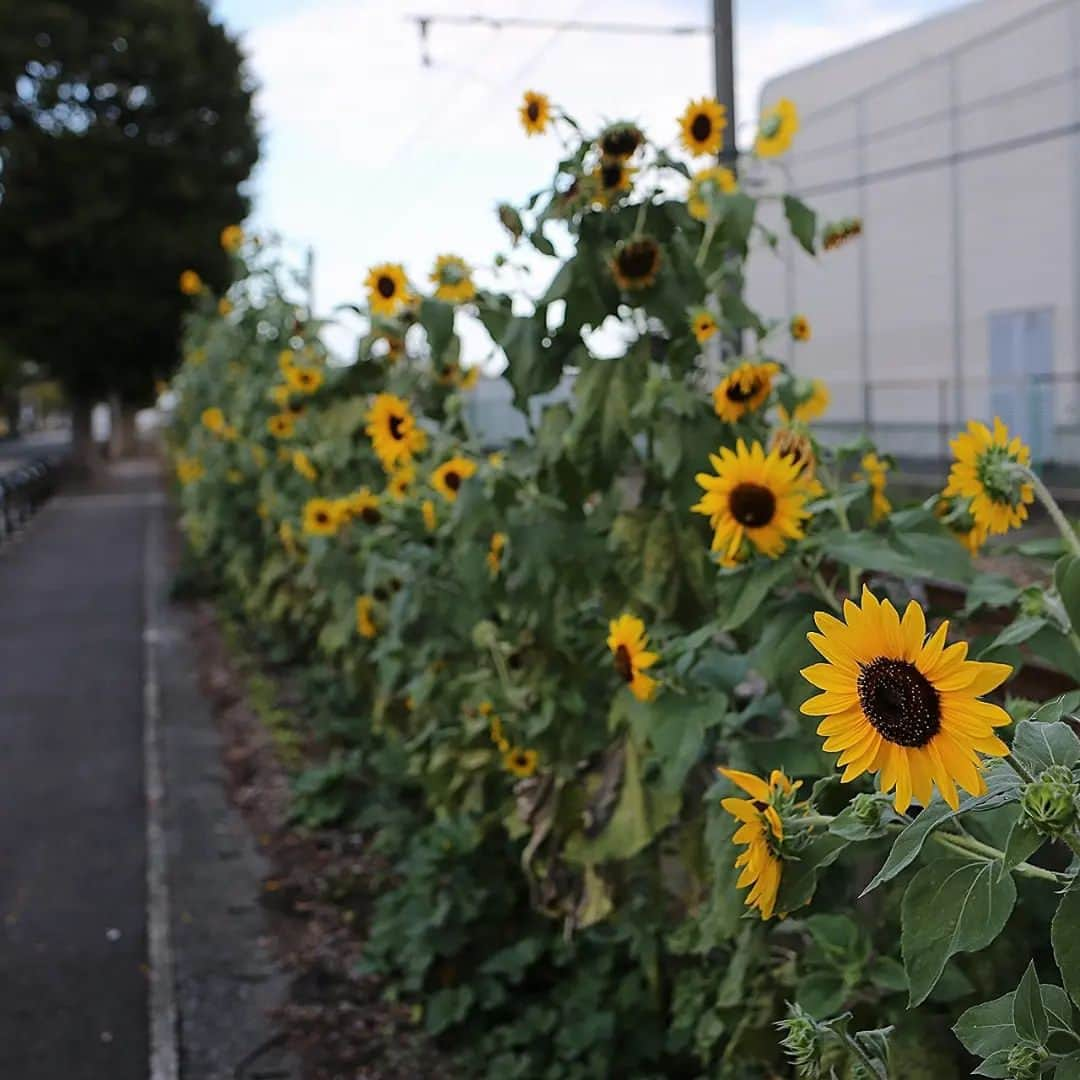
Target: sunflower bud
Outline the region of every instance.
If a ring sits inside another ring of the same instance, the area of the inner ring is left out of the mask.
[[[801,1007],[797,1006],[789,1006],[790,1014],[786,1019],[777,1022],[776,1026],[783,1034],[781,1045],[800,1077],[812,1078],[819,1076],[819,1067],[824,1046],[818,1026],[815,1022]]]
[[[523,235],[524,227],[520,216],[514,207],[506,203],[500,203],[497,208],[498,217],[500,222],[512,236],[515,242]]]
[[[482,649],[487,648],[494,648],[498,640],[497,629],[494,623],[489,620],[481,620],[474,628],[472,632],[472,638],[475,646]]]
[[[1038,779],[1028,785],[1022,790],[1021,805],[1024,815],[1034,828],[1045,835],[1059,835],[1069,830],[1080,818],[1080,792],[1069,768],[1055,764],[1043,772]]]
[[[873,828],[878,826],[881,821],[883,806],[881,801],[872,795],[865,793],[858,793],[852,801],[851,808],[854,817],[863,825]]]
[[[808,436],[803,433],[792,428],[779,428],[775,431],[772,441],[772,448],[778,451],[781,456],[787,458],[802,471],[813,473],[815,462],[815,456],[812,442]]]
[[[1010,1049],[1007,1060],[1008,1075],[1016,1080],[1033,1080],[1041,1074],[1043,1064],[1049,1056],[1048,1050],[1040,1044],[1026,1043],[1018,1043]]]
[[[1046,594],[1040,587],[1031,587],[1023,591],[1019,598],[1020,613],[1027,616],[1044,616],[1047,612]]]

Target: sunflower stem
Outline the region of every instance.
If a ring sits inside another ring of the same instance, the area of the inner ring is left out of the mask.
[[[1080,538],[1046,486],[1033,470],[1027,468],[1026,475],[1036,494],[1059,531],[1073,555],[1080,556]]]
[[[706,226],[704,234],[695,259],[695,266],[700,269],[703,266],[717,228],[717,221],[714,219],[710,219]]]
[[[1016,772],[1019,777],[1027,783],[1031,783],[1035,781],[1034,775],[1011,753],[1005,756],[1006,763]]]
[[[831,470],[821,467],[819,471],[826,480],[826,486],[833,496],[835,513],[844,533],[851,533],[852,531],[846,508],[840,496],[838,479]],[[859,570],[850,563],[847,568],[848,576],[848,594],[853,600],[857,600],[859,580]]]
[[[838,614],[842,614],[843,609],[840,601],[835,591],[825,580],[821,572],[819,566],[811,569],[811,580],[823,598]]]
[[[633,235],[640,235],[645,224],[646,213],[651,201],[651,195],[642,200],[639,205],[637,214],[635,220]]]

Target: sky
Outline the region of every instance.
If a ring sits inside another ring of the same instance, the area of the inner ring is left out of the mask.
[[[507,246],[493,209],[502,200],[518,203],[549,181],[560,146],[555,136],[525,138],[515,112],[525,89],[540,89],[589,128],[603,120],[634,119],[658,141],[676,136],[676,118],[690,98],[712,93],[712,43],[708,34],[631,36],[583,32],[430,25],[427,46],[431,65],[423,65],[418,28],[407,16],[475,13],[663,25],[704,25],[711,16],[711,0],[548,0],[542,5],[520,0],[209,0],[216,18],[238,34],[259,87],[256,102],[263,140],[263,157],[252,183],[252,228],[282,233],[295,253],[310,245],[315,254],[315,299],[320,312],[361,299],[366,268],[380,261],[403,262],[412,279],[424,284],[435,255],[453,251],[481,268]],[[736,0],[736,107],[741,138],[751,135],[761,88],[770,77],[958,5],[960,0]]]

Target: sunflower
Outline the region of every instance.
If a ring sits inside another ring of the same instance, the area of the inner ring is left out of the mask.
[[[780,367],[772,362],[757,363],[745,361],[726,375],[713,391],[714,411],[719,418],[729,423],[735,423],[749,413],[757,411],[765,404],[771,392],[773,378],[779,373]]]
[[[199,480],[205,475],[205,468],[197,458],[192,458],[181,456],[177,458],[176,467],[177,478],[181,485],[186,486]]]
[[[264,468],[267,463],[267,454],[264,448],[260,445],[256,443],[249,443],[248,448],[253,462],[257,468]]]
[[[790,803],[801,784],[791,782],[781,770],[772,770],[768,783],[752,774],[733,769],[719,768],[721,774],[750,795],[750,799],[728,797],[721,800],[721,806],[740,823],[733,837],[734,842],[747,848],[736,858],[735,867],[742,870],[736,887],[752,886],[744,904],[759,909],[762,919],[768,920],[773,915],[782,874],[782,862],[780,847],[784,835],[782,818],[776,806],[784,807]]]
[[[799,540],[804,536],[805,521],[810,515],[804,506],[808,493],[798,466],[774,449],[766,454],[758,441],[749,450],[744,441],[739,438],[735,452],[725,446],[709,458],[717,475],[698,473],[695,480],[706,492],[692,509],[709,517],[714,533],[711,550],[722,552],[722,564],[729,566],[737,564],[745,555],[744,542],[748,541],[756,551],[773,559],[781,554],[789,540]]]
[[[283,376],[287,377],[291,369],[296,366],[297,362],[296,353],[290,349],[284,349],[279,352],[277,360],[278,369]]]
[[[374,639],[377,635],[378,629],[373,617],[374,611],[374,597],[365,594],[357,597],[355,604],[356,624],[357,632],[366,639]]]
[[[714,315],[704,308],[698,308],[692,314],[690,322],[691,329],[698,344],[704,344],[718,332],[718,325]]]
[[[823,381],[818,379],[812,379],[809,394],[795,406],[793,412],[789,414],[787,409],[782,404],[779,410],[780,418],[785,424],[793,422],[808,423],[820,417],[827,409],[830,402],[829,392]]]
[[[202,279],[196,271],[189,269],[182,271],[179,277],[179,288],[182,294],[189,296],[193,296],[199,294],[203,287]]]
[[[394,334],[386,333],[375,339],[375,343],[379,344],[385,350],[378,354],[390,365],[396,364],[398,360],[405,356],[405,342],[403,337]]]
[[[508,537],[504,532],[494,532],[490,538],[489,549],[486,555],[486,562],[490,573],[493,578],[499,574],[501,567],[503,554]]]
[[[538,765],[538,754],[535,750],[515,747],[507,749],[503,756],[503,762],[504,768],[518,778],[526,778],[531,776],[536,772]]]
[[[400,264],[384,263],[372,267],[365,280],[371,310],[375,315],[394,316],[408,300],[408,288],[407,279],[403,268]]]
[[[422,518],[426,531],[430,533],[435,531],[437,524],[437,518],[435,506],[432,500],[428,499],[423,499],[421,507]]]
[[[681,142],[685,149],[693,155],[716,154],[722,146],[723,133],[727,126],[726,108],[713,98],[703,98],[689,103],[679,121],[681,129]]]
[[[301,476],[311,482],[314,482],[318,477],[318,470],[312,462],[306,452],[299,450],[294,450],[292,457],[292,464],[295,471]]]
[[[380,498],[367,487],[363,486],[355,492],[341,500],[343,511],[349,520],[358,519],[369,525],[376,525],[381,519],[381,514],[379,508]]]
[[[279,413],[270,417],[267,421],[267,428],[271,435],[277,438],[287,438],[293,435],[295,427],[295,419],[290,413]]]
[[[225,227],[221,230],[220,237],[220,244],[223,250],[230,254],[234,254],[239,250],[243,243],[244,239],[244,234],[243,229],[239,226],[234,224]]]
[[[388,478],[386,488],[386,494],[396,501],[401,501],[406,498],[415,479],[415,469],[408,463],[395,468]]]
[[[366,432],[372,441],[374,451],[387,471],[392,471],[397,465],[409,462],[413,455],[421,451],[426,444],[426,436],[422,429],[418,428],[408,403],[403,399],[392,394],[380,393],[375,398],[367,414]]]
[[[987,538],[986,530],[977,526],[965,500],[956,500],[950,497],[939,496],[934,509],[935,514],[945,525],[956,539],[962,544],[972,557],[978,555]]]
[[[231,314],[234,309],[233,304],[225,297],[223,297],[218,300],[217,308],[219,316],[224,318]]]
[[[969,510],[976,526],[987,534],[1003,534],[1021,525],[1028,515],[1027,505],[1034,501],[1033,485],[1024,477],[1030,464],[1030,449],[1017,437],[1010,437],[1007,427],[998,417],[994,419],[993,433],[982,422],[970,421],[966,430],[950,443],[956,459],[951,468],[948,483],[943,494],[970,500]]]
[[[788,427],[779,427],[774,432],[770,447],[795,466],[810,498],[817,498],[825,494],[825,489],[815,476],[816,458],[812,441],[804,432]]]
[[[458,255],[446,254],[437,256],[432,272],[429,276],[430,281],[436,285],[435,298],[450,303],[466,302],[474,298],[476,291],[471,275],[471,267]]]
[[[338,510],[333,501],[325,498],[317,497],[308,500],[304,506],[303,517],[303,529],[305,533],[315,536],[332,536],[337,533],[341,522]]]
[[[856,474],[855,479],[864,481],[870,486],[871,500],[871,523],[876,523],[888,516],[893,506],[885,494],[886,482],[886,475],[890,467],[889,463],[874,453],[867,453],[861,460],[863,472]]]
[[[617,161],[628,161],[644,143],[644,133],[634,123],[620,122],[608,125],[600,134],[596,142],[602,156],[605,160]]]
[[[527,136],[542,134],[546,131],[551,119],[551,108],[549,98],[544,94],[529,90],[524,93],[523,102],[519,109],[520,120]]]
[[[811,327],[809,321],[805,315],[797,314],[790,319],[789,326],[789,331],[791,336],[794,341],[804,342],[810,340],[811,336]]]
[[[226,426],[226,420],[222,409],[215,406],[204,409],[201,415],[201,423],[206,429],[214,434],[222,434]]]
[[[292,365],[286,373],[287,386],[292,390],[308,394],[313,393],[322,385],[324,378],[322,370],[316,367],[305,365]]]
[[[463,481],[475,473],[477,466],[473,461],[459,456],[450,459],[438,467],[432,475],[431,480],[433,487],[449,501],[455,501]]]
[[[610,206],[622,194],[631,190],[634,176],[637,170],[620,160],[603,160],[596,166],[591,174],[595,194],[594,205],[599,208]]]
[[[606,643],[613,656],[616,670],[638,700],[647,701],[654,697],[658,682],[644,672],[659,660],[658,654],[647,650],[648,641],[643,620],[627,613],[609,622],[609,634]]]
[[[926,807],[935,785],[952,809],[958,808],[957,782],[974,797],[986,792],[978,755],[1005,756],[1010,751],[992,730],[1011,721],[1004,709],[978,699],[1001,685],[1013,671],[1010,665],[966,660],[968,647],[964,641],[946,647],[947,620],[928,639],[924,613],[916,601],[910,601],[901,619],[889,600],[881,602],[864,586],[860,606],[845,600],[843,621],[820,611],[814,618],[820,633],[809,633],[808,640],[827,660],[802,670],[803,677],[823,691],[802,704],[802,713],[824,718],[817,729],[827,752],[841,752],[837,765],[846,767],[841,780],[847,782],[864,773],[877,772],[882,792],[895,791],[895,809],[905,813],[913,798]]]
[[[788,98],[781,98],[774,106],[764,112],[760,118],[758,133],[755,140],[754,149],[758,156],[765,158],[779,156],[788,150],[794,136],[799,131],[799,119],[796,105]]]
[[[687,197],[687,209],[691,216],[697,220],[705,222],[717,216],[721,196],[733,193],[737,188],[737,182],[734,172],[727,167],[718,166],[697,171],[692,178]]]
[[[650,287],[656,280],[661,264],[661,249],[656,240],[649,236],[634,236],[620,242],[616,247],[610,262],[611,271],[617,284],[626,291],[640,291]]]

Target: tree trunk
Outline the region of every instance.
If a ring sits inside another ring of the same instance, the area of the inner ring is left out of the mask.
[[[97,444],[94,439],[92,417],[94,402],[92,398],[73,397],[71,401],[72,434],[71,449],[73,470],[80,480],[91,480],[101,472],[103,465]]]
[[[134,456],[137,450],[137,437],[135,419],[136,411],[135,407],[121,400],[118,395],[110,395],[110,430],[109,459],[115,461]]]
[[[17,390],[6,396],[4,403],[4,408],[8,426],[8,436],[13,438],[18,436],[20,427],[21,413],[21,398]]]

